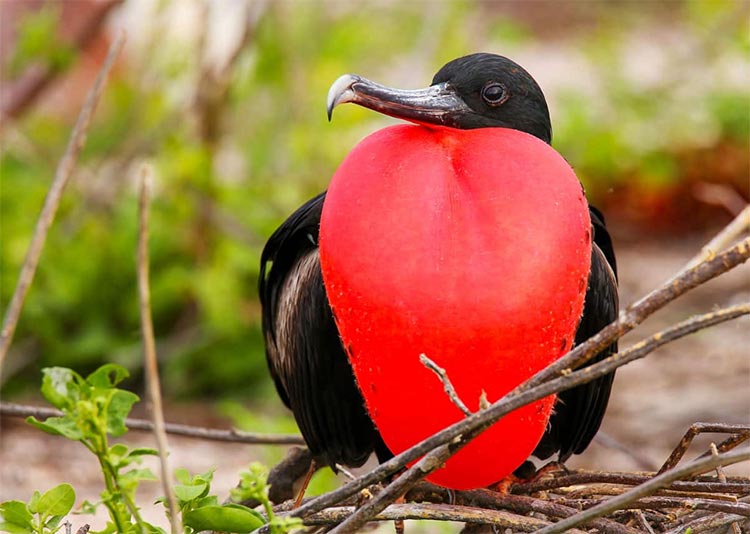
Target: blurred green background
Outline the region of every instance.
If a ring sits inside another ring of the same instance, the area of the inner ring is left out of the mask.
[[[750,31],[747,2],[710,0],[690,2],[202,2],[131,0],[120,2],[2,1],[2,155],[0,159],[0,308],[7,307],[37,217],[80,106],[116,30],[124,27],[129,38],[99,107],[84,150],[51,231],[2,376],[2,398],[17,399],[36,390],[42,366],[65,365],[85,374],[107,360],[125,365],[141,381],[141,351],[135,268],[136,219],[135,178],[142,162],[152,162],[156,172],[151,229],[152,302],[164,390],[172,401],[201,398],[263,399],[272,394],[263,351],[256,286],[260,252],[267,236],[300,204],[324,188],[337,165],[360,138],[392,120],[352,106],[338,110],[332,125],[325,118],[326,89],[340,75],[351,71],[392,86],[423,87],[445,61],[476,51],[497,52],[517,60],[539,81],[550,102],[555,147],[569,160],[585,185],[591,201],[604,209],[620,243],[712,230],[727,222],[748,195],[748,142],[750,138]],[[42,73],[42,90],[20,105],[14,98],[26,89]]]

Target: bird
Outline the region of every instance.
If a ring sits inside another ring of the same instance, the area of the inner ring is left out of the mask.
[[[356,75],[342,75],[330,88],[327,104],[329,121],[334,107],[349,102],[410,123],[386,128],[367,138],[351,152],[332,179],[329,189],[309,200],[288,217],[269,238],[260,257],[259,294],[268,367],[281,400],[291,410],[310,451],[321,465],[360,467],[373,452],[381,463],[408,446],[402,440],[424,438],[425,426],[442,401],[413,408],[409,405],[442,385],[426,371],[417,377],[417,364],[399,352],[417,337],[438,360],[444,345],[456,345],[448,375],[459,383],[476,380],[489,387],[499,384],[501,394],[517,386],[506,376],[521,368],[529,375],[593,335],[616,319],[618,310],[617,269],[613,245],[602,213],[586,201],[581,188],[560,208],[556,180],[572,191],[566,163],[551,147],[552,131],[547,102],[539,85],[523,67],[502,55],[478,52],[450,61],[437,72],[427,89],[394,89]],[[461,470],[432,480],[455,489],[479,487],[520,466],[527,455],[564,462],[587,448],[603,420],[614,378],[614,372],[533,405],[534,413],[504,430],[519,435],[501,436],[504,450],[469,454]],[[508,189],[531,198],[504,204],[512,216],[491,210]],[[556,220],[581,220],[582,238],[574,243]],[[546,231],[567,243],[551,260],[545,256]],[[433,186],[431,174],[445,167],[458,173],[441,186]],[[532,338],[537,345],[493,351],[494,338],[522,345]],[[464,282],[467,272],[485,285],[477,290],[447,285]],[[592,359],[589,365],[618,351],[615,341]],[[510,460],[495,472],[486,466],[507,452]],[[494,364],[504,371],[473,377],[471,369],[494,369]],[[525,420],[534,419],[535,430],[522,440]],[[529,286],[547,287],[552,279],[557,286],[541,296]],[[465,332],[480,314],[482,331]],[[456,409],[439,420],[457,420],[464,416]],[[557,264],[569,258],[571,277]],[[549,308],[549,324],[534,326]],[[515,324],[531,324],[531,330],[514,332]],[[483,474],[463,475],[467,465]],[[502,181],[517,174],[520,178],[510,186]],[[448,199],[445,206],[434,207],[435,199]],[[469,211],[460,202],[464,197],[473,203]],[[474,301],[462,302],[463,293],[471,294]],[[482,187],[491,193],[488,198],[479,196]],[[484,463],[473,466],[472,456]]]

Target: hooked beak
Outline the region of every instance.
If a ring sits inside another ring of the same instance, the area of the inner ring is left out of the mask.
[[[340,104],[351,102],[384,114],[420,124],[454,126],[454,119],[457,115],[471,111],[464,101],[458,97],[447,83],[441,83],[422,89],[411,90],[395,89],[374,82],[356,75],[346,74],[337,79],[329,90],[327,100],[328,119],[331,120],[333,109]]]

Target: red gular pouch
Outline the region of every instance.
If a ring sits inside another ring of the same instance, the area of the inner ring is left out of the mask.
[[[472,410],[477,410],[483,391],[491,403],[570,350],[582,310],[590,266],[591,228],[588,207],[581,185],[567,162],[551,146],[528,134],[503,127],[467,130],[400,124],[380,130],[361,141],[337,169],[327,193],[320,226],[320,255],[326,291],[367,409],[389,448],[397,454],[465,416],[447,396],[439,379],[419,362],[422,353],[445,369],[461,400]],[[545,431],[555,398],[550,396],[506,415],[427,478],[445,487],[464,489],[484,487],[508,476],[529,457]]]

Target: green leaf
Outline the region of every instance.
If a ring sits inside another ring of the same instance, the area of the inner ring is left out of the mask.
[[[46,515],[57,515],[64,516],[70,512],[75,502],[75,492],[71,484],[63,483],[49,490],[43,494],[39,501],[38,506],[39,511]]]
[[[208,483],[201,483],[193,485],[178,484],[173,486],[175,494],[178,500],[184,503],[189,502],[197,498],[201,497],[208,488]]]
[[[266,521],[259,513],[247,507],[236,504],[228,504],[223,506],[205,506],[186,513],[182,518],[185,524],[197,531],[209,530],[236,533],[245,533],[250,532],[264,525]]]
[[[149,455],[158,456],[158,452],[156,449],[144,447],[139,447],[131,450],[128,454],[128,456],[138,456]]]
[[[107,411],[107,432],[116,438],[127,432],[127,428],[124,423],[134,403],[138,401],[139,397],[133,393],[123,390],[116,390],[110,400]]]
[[[177,481],[183,484],[189,484],[191,481],[191,476],[188,470],[184,468],[178,468],[174,470],[174,476]]]
[[[56,530],[60,523],[65,517],[65,515],[54,515],[47,519],[44,523],[44,528],[54,531]]]
[[[76,378],[80,379],[80,375],[70,369],[61,367],[51,367],[43,369],[43,379],[41,391],[46,400],[55,407],[62,410],[71,409],[75,402],[79,397],[79,392],[80,388],[76,382]]]
[[[86,500],[81,504],[79,513],[89,515],[93,515],[96,513],[97,509],[102,503],[101,501],[93,503],[87,500]]]
[[[127,445],[121,443],[117,443],[109,448],[109,454],[114,457],[122,457],[128,455],[128,449]]]
[[[123,367],[119,365],[110,363],[103,365],[86,377],[86,381],[91,385],[97,388],[110,388],[115,386],[129,376],[129,372]]]
[[[11,534],[33,534],[33,531],[29,528],[22,527],[11,523],[4,522],[0,522],[0,532],[5,532]]]
[[[5,524],[11,525],[28,529],[32,528],[31,519],[32,521],[32,514],[28,509],[26,503],[21,501],[13,500],[11,501],[7,501],[0,504],[0,513],[5,521]]]
[[[37,490],[35,490],[32,495],[31,499],[29,501],[28,506],[28,510],[33,514],[37,513],[41,510],[38,505],[41,498],[41,493]]]
[[[77,426],[75,421],[68,416],[58,417],[50,417],[43,421],[38,421],[35,417],[31,416],[25,420],[30,424],[48,433],[55,435],[61,435],[69,439],[78,441],[84,437],[83,434]]]

